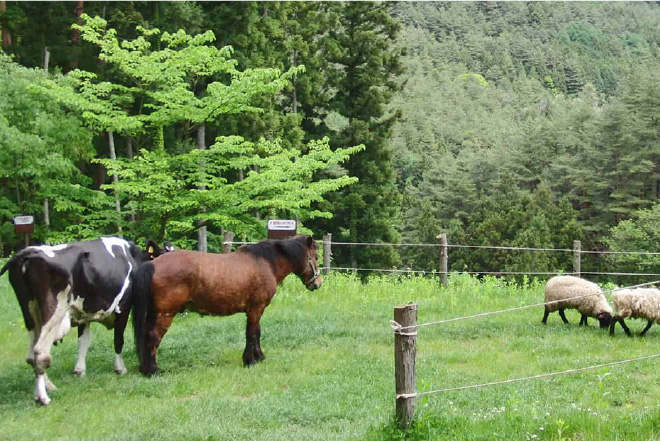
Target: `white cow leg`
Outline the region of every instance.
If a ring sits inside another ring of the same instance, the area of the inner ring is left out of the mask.
[[[123,375],[127,373],[127,370],[124,363],[123,358],[121,354],[116,354],[115,361],[115,373],[120,374],[118,375]]]
[[[57,390],[57,388],[55,384],[51,381],[47,375],[47,374],[44,373],[45,381],[45,386],[47,391],[49,392]]]
[[[83,334],[79,336],[78,341],[78,356],[76,364],[73,373],[78,376],[84,376],[86,372],[86,356],[92,340],[91,333],[91,325],[89,322],[88,324],[82,325],[80,326],[84,326]]]
[[[28,339],[29,339],[27,352],[26,355],[26,359],[25,357],[27,363],[33,366],[34,364],[35,358],[34,351],[34,347],[36,340],[36,330],[33,329],[28,331]]]
[[[36,378],[35,389],[35,401],[45,406],[49,404],[51,400],[48,396],[46,389],[46,374],[37,374]]]
[[[36,377],[35,390],[35,401],[44,405],[48,405],[51,401],[46,391],[48,386],[55,387],[47,378],[46,369],[51,365],[51,348],[56,338],[64,335],[65,328],[71,324],[63,320],[67,315],[67,304],[66,300],[71,288],[72,287],[68,286],[61,292],[57,296],[57,303],[52,317],[45,323],[41,327],[34,349],[34,368]]]

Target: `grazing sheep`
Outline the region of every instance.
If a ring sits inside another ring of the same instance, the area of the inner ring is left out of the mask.
[[[564,313],[564,309],[577,309],[582,315],[580,322],[580,326],[587,325],[587,317],[592,317],[598,319],[601,328],[606,328],[610,325],[611,316],[613,311],[606,299],[600,287],[594,283],[574,276],[555,276],[548,281],[545,288],[545,302],[554,302],[546,304],[542,323],[546,324],[549,313],[558,311],[560,316],[564,323],[569,324]]]
[[[635,289],[623,289],[615,291],[612,295],[612,300],[617,313],[612,319],[610,330],[610,335],[614,335],[616,323],[619,322],[628,336],[632,335],[629,329],[624,322],[624,318],[641,318],[648,321],[647,325],[639,335],[644,336],[654,322],[660,322],[660,290],[655,288],[639,288]]]

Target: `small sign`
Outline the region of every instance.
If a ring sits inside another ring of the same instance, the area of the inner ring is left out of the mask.
[[[34,220],[33,216],[19,216],[14,218],[14,224],[17,225],[26,225],[33,224]]]
[[[295,220],[268,220],[268,239],[284,239],[295,236],[297,233],[297,224]]]
[[[14,218],[15,232],[18,233],[29,234],[34,232],[34,220],[33,216],[18,216]]]

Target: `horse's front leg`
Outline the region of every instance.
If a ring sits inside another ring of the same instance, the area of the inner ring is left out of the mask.
[[[242,357],[244,365],[247,367],[255,364],[266,358],[260,348],[260,329],[259,322],[265,308],[266,307],[260,307],[260,308],[248,310],[247,314],[246,337],[246,346]]]

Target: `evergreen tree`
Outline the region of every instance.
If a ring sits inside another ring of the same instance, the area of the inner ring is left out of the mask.
[[[328,208],[334,215],[333,220],[316,224],[316,231],[331,231],[339,241],[360,242],[397,242],[400,238],[396,227],[399,222],[401,197],[396,185],[395,175],[387,142],[398,113],[386,113],[386,107],[397,87],[396,76],[401,73],[400,50],[393,46],[399,30],[398,22],[389,15],[390,4],[384,3],[349,2],[328,4],[328,12],[336,21],[329,31],[330,41],[326,55],[331,68],[328,77],[337,92],[329,103],[331,109],[345,119],[345,124],[337,129],[337,135],[332,137],[333,146],[364,144],[365,150],[351,158],[346,165],[347,174],[360,178],[358,184],[331,196]],[[388,268],[398,263],[397,251],[388,247],[352,247],[338,248],[334,255],[338,262],[359,267],[367,265],[378,268]]]

